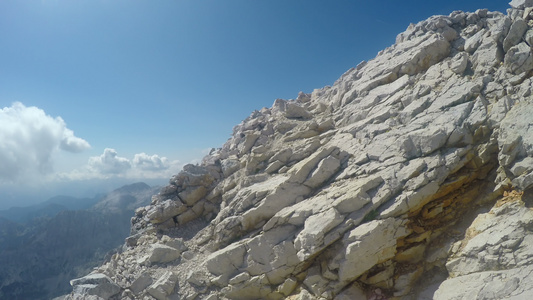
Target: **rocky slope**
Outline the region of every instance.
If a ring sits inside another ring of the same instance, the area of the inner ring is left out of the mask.
[[[106,195],[92,208],[88,210],[62,210],[54,216],[44,217],[44,212],[49,213],[48,205],[42,205],[40,210],[34,209],[29,211],[30,215],[35,212],[40,218],[23,224],[0,218],[0,299],[48,299],[67,293],[71,290],[69,283],[70,278],[84,275],[94,267],[103,262],[106,254],[113,249],[119,246],[123,240],[128,235],[130,227],[130,220],[135,208],[150,203],[150,196],[159,188],[153,188],[143,183],[137,183],[120,188]]]
[[[533,1],[513,0],[507,14],[482,10],[471,13],[456,11],[447,16],[435,16],[410,27],[398,36],[395,44],[379,53],[376,58],[349,70],[331,86],[316,90],[311,94],[300,93],[295,100],[276,100],[272,107],[256,111],[234,128],[232,137],[222,148],[214,150],[197,166],[189,165],[152,199],[151,205],[137,209],[132,222],[132,234],[126,241],[123,251],[89,275],[72,281],[73,289],[70,299],[382,299],[528,299],[533,296],[533,213],[530,208],[533,203],[533,131],[528,130],[533,121],[532,73],[533,67]]]

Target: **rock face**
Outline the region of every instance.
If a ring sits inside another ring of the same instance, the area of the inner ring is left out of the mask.
[[[446,268],[452,278],[444,282],[435,293],[435,299],[461,299],[474,296],[479,299],[500,299],[510,296],[533,296],[533,284],[532,279],[528,274],[533,271],[533,231],[531,231],[533,223],[533,211],[522,201],[532,196],[514,192],[508,194],[495,205],[488,213],[480,214],[468,229],[464,240],[458,242],[452,246],[451,256],[446,263]]]
[[[276,100],[272,107],[256,111],[234,128],[232,137],[219,149],[214,150],[198,165],[189,165],[152,199],[151,205],[137,209],[132,222],[132,234],[123,250],[94,272],[105,275],[121,288],[121,292],[107,298],[134,299],[365,299],[529,299],[533,294],[530,274],[533,269],[533,215],[529,207],[533,204],[533,132],[528,129],[533,120],[531,29],[531,1],[513,1],[507,15],[482,9],[472,13],[457,11],[447,16],[435,16],[410,27],[398,36],[394,45],[380,52],[376,58],[347,71],[331,86],[316,90],[309,94],[300,93],[295,100]],[[71,299],[82,299],[86,294],[75,284]]]

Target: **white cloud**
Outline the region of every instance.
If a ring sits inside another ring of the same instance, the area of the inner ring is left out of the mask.
[[[14,182],[26,177],[47,174],[53,170],[52,154],[59,150],[78,153],[91,147],[88,142],[74,135],[73,131],[67,128],[64,120],[60,117],[54,118],[46,114],[42,109],[35,107],[27,107],[19,102],[15,102],[11,106],[0,109],[0,182]]]
[[[166,157],[160,157],[155,154],[150,156],[143,152],[135,155],[133,159],[133,165],[137,168],[141,170],[147,170],[151,171],[164,170],[168,169],[170,167],[170,163]]]
[[[173,175],[177,174],[181,169],[182,165],[178,160],[172,161],[165,157],[160,156],[156,154],[150,155],[143,153],[135,154],[132,160],[125,157],[121,157],[115,149],[110,148],[106,148],[102,154],[98,156],[90,157],[87,163],[84,167],[76,169],[67,173],[58,174],[57,178],[62,181],[69,180],[82,180],[100,178],[98,179],[111,178],[124,178],[139,179],[148,178],[152,179],[157,178],[169,178]]]
[[[63,139],[61,140],[60,147],[61,149],[69,152],[78,153],[90,148],[90,145],[84,140],[78,137],[74,136],[73,131],[69,129],[65,128],[65,129],[63,133]]]
[[[119,157],[116,150],[110,148],[106,148],[101,156],[89,157],[88,167],[98,173],[105,174],[123,174],[132,167],[131,163],[128,159],[123,157]]]

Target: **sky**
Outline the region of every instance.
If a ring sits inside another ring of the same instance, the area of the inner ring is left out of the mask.
[[[163,184],[186,163],[197,162],[212,148],[220,147],[230,136],[233,128],[255,110],[271,106],[276,98],[294,99],[300,90],[307,93],[332,83],[347,70],[364,60],[372,59],[381,50],[393,44],[396,36],[412,24],[436,14],[448,14],[455,10],[474,11],[480,7],[505,12],[508,1],[449,1],[267,0],[0,0],[0,207],[25,204],[58,194],[80,195],[97,192],[106,184],[142,180]]]

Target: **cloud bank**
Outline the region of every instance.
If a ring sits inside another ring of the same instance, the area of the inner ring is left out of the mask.
[[[125,158],[117,156],[117,150],[106,148],[102,155],[94,157],[90,157],[88,163],[89,168],[97,173],[106,174],[118,174],[123,173],[131,168],[132,166],[129,160]]]
[[[133,161],[134,166],[142,170],[148,170],[152,171],[165,170],[170,167],[170,163],[166,157],[160,157],[157,155],[148,155],[145,153],[141,153],[139,154],[135,154]]]
[[[180,171],[182,164],[178,161],[172,161],[165,157],[154,154],[139,153],[129,158],[120,156],[116,150],[111,148],[105,148],[101,155],[89,157],[85,164],[81,163],[77,166],[72,166],[71,171],[66,170],[59,173],[54,170],[54,162],[62,158],[61,152],[79,153],[91,147],[87,141],[75,135],[62,118],[49,116],[41,109],[37,107],[28,107],[19,102],[15,102],[9,107],[0,108],[0,185],[9,184],[25,184],[49,182],[55,181],[62,182],[77,180],[108,179],[112,178],[135,179],[149,179],[168,178]]]
[[[19,102],[15,102],[11,106],[0,109],[0,182],[14,182],[26,176],[38,174],[44,175],[53,171],[52,154],[59,150],[75,153],[81,152],[91,147],[89,143],[83,139],[75,136],[72,130],[68,129],[64,120],[60,117],[53,118],[37,107],[27,107]]]
[[[93,179],[118,178],[116,177],[141,179],[142,178],[167,178],[178,173],[183,165],[178,161],[170,161],[167,157],[163,157],[156,154],[150,155],[143,152],[134,155],[133,159],[129,159],[125,157],[121,157],[115,149],[110,148],[106,148],[101,155],[90,157],[86,165],[69,173],[59,174],[61,180],[80,180]]]

